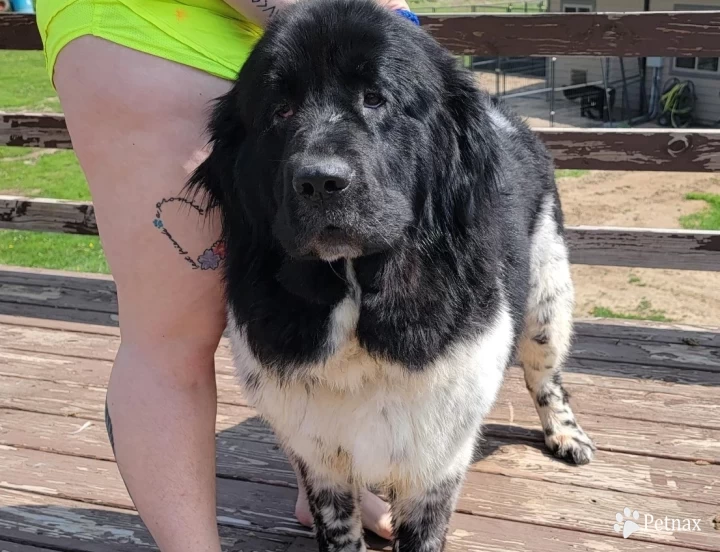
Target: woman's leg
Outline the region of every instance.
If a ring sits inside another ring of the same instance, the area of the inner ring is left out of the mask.
[[[205,143],[203,132],[207,102],[229,88],[227,81],[93,37],[81,37],[64,48],[56,64],[55,81],[78,158],[89,181],[103,244],[117,286],[120,310],[121,344],[111,376],[108,392],[108,409],[118,465],[135,505],[163,551],[219,551],[215,503],[215,427],[216,399],[213,357],[225,323],[221,283],[217,270],[194,270],[153,221],[158,217],[180,245],[196,257],[217,240],[217,230],[185,205],[174,201],[163,204],[160,218],[155,204],[180,195],[189,171],[194,167]]]
[[[215,451],[214,430],[216,403],[213,357],[225,323],[222,290],[217,270],[195,270],[185,256],[196,259],[217,240],[217,229],[191,207],[179,201],[163,202],[159,219],[157,204],[179,196],[189,173],[202,158],[208,102],[229,89],[229,83],[196,70],[91,37],[81,37],[62,49],[55,68],[55,81],[79,160],[90,184],[102,240],[118,290],[122,341],[109,383],[108,409],[119,468],[140,513],[163,551],[219,551],[215,517]],[[388,536],[390,525],[387,505],[370,493],[363,501],[363,520],[369,529]],[[297,511],[299,519],[306,522],[309,514],[301,489]],[[168,234],[189,254],[179,254]]]

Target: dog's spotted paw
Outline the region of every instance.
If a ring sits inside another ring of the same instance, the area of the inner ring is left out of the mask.
[[[563,428],[559,431],[555,432],[546,431],[545,441],[547,446],[555,456],[570,463],[578,465],[583,465],[588,463],[593,459],[596,448],[593,442],[587,434],[578,426]]]

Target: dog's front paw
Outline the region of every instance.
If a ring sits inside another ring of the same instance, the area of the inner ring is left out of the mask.
[[[579,426],[573,427],[566,426],[557,431],[546,431],[545,441],[547,446],[555,456],[573,464],[582,465],[589,463],[593,459],[596,448],[592,440]]]

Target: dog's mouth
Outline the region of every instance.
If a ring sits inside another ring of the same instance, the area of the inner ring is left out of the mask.
[[[356,258],[362,255],[363,249],[359,241],[345,230],[335,225],[330,224],[324,227],[312,241],[311,250],[319,259],[330,262],[345,258],[346,259]]]

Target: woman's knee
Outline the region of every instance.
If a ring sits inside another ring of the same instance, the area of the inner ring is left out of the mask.
[[[56,83],[77,154],[90,186],[104,250],[117,285],[123,346],[143,355],[167,358],[181,355],[204,358],[215,351],[225,325],[224,296],[218,262],[208,263],[208,251],[214,254],[219,234],[218,224],[194,204],[181,200],[189,173],[201,158],[206,144],[204,133],[209,101],[227,90],[229,83],[196,70],[91,37],[85,37],[70,43],[60,54],[56,67]]]
[[[199,324],[192,329],[188,328],[179,332],[164,327],[150,326],[134,320],[127,320],[121,324],[121,344],[113,369],[113,379],[122,378],[126,380],[153,382],[166,384],[175,389],[195,389],[215,385],[214,357],[222,335],[223,327],[214,320],[207,324]]]
[[[188,301],[178,298],[175,305],[170,306],[163,300],[140,307],[135,303],[136,299],[132,297],[119,298],[119,317],[122,342],[138,349],[161,351],[175,355],[175,350],[179,354],[195,356],[212,356],[217,348],[225,328],[225,307],[211,294],[212,298],[205,304],[199,306],[192,300]]]

